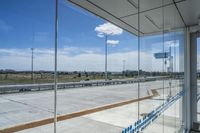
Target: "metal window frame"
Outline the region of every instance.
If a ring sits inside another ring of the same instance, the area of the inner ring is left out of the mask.
[[[196,103],[197,95],[197,79],[196,75],[197,71],[197,44],[198,32],[192,32],[190,31],[190,27],[186,27],[185,34],[184,56],[184,85],[185,95],[183,96],[182,109],[182,114],[184,129],[184,133],[189,133],[190,131],[193,127],[193,123],[196,122],[197,122],[197,101]]]

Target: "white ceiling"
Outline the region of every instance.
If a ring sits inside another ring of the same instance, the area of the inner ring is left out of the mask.
[[[146,35],[156,33],[163,31],[163,23],[165,30],[170,30],[179,29],[186,26],[196,25],[200,16],[200,0],[144,0],[140,0],[140,5],[138,5],[138,0],[68,0],[71,2],[95,14],[100,17],[105,19],[132,33],[136,35],[138,34],[138,30],[140,27],[140,35]],[[138,17],[138,6],[140,6],[140,14]],[[138,18],[140,18],[140,24],[138,27]]]
[[[200,19],[200,0],[187,0],[184,2],[180,3],[177,5],[179,10],[180,10],[181,13],[186,24],[186,25],[190,26],[197,25],[198,23],[198,19]]]

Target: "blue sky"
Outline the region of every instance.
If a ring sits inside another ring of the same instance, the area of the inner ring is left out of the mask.
[[[35,59],[35,69],[40,70],[53,70],[53,59],[54,37],[54,26],[55,0],[2,0],[0,6],[0,61],[4,62],[0,67],[1,70],[6,68],[20,70],[30,70],[30,48],[32,47],[36,48],[34,57]],[[60,70],[66,71],[81,70],[92,70],[103,71],[104,67],[104,38],[98,37],[95,28],[100,25],[106,23],[104,20],[67,2],[64,0],[59,0],[59,16],[58,51],[60,54],[59,58],[60,64]],[[137,37],[125,31],[122,34],[108,37],[109,40],[118,40],[119,44],[112,46],[108,46],[109,58],[108,67],[116,71],[121,71],[122,65],[122,60],[126,60],[127,69],[137,69],[137,59],[138,41]],[[162,52],[162,36],[151,36],[141,39],[141,52],[141,56],[144,61],[143,65],[145,69],[154,71],[162,69],[162,61],[157,61],[153,61],[153,52]],[[165,38],[172,39],[172,35],[166,35]],[[153,68],[155,62],[159,63],[158,67]],[[147,67],[149,63],[151,67]]]
[[[54,0],[22,0],[16,1],[8,0],[4,0],[0,5],[1,12],[0,13],[0,22],[5,24],[8,28],[0,31],[1,48],[28,48],[32,47],[41,48],[46,48],[53,47],[54,27]],[[58,47],[62,48],[66,46],[81,47],[87,48],[88,47],[95,47],[102,48],[105,46],[102,46],[103,38],[99,38],[95,35],[97,34],[94,30],[95,26],[106,22],[89,13],[71,5],[63,0],[59,0],[59,43]],[[121,43],[116,47],[120,49],[127,47],[134,46],[131,48],[136,48],[138,44],[133,44],[133,41],[136,42],[137,38],[133,36],[126,32],[125,32],[120,36],[110,37],[110,40],[114,38],[119,39]]]

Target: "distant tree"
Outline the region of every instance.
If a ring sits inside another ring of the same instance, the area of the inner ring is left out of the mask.
[[[88,73],[86,72],[85,71],[85,76],[88,77]]]
[[[74,70],[73,74],[77,74],[79,72],[75,71]]]
[[[43,74],[41,72],[40,74],[40,78],[42,79],[43,78]]]
[[[5,74],[5,80],[9,79],[8,78],[8,74]]]

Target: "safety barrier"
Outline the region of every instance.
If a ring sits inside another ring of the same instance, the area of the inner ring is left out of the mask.
[[[146,115],[141,119],[140,119],[133,124],[128,127],[129,128],[124,128],[122,131],[122,133],[138,133],[142,131],[148,126],[152,123],[166,110],[174,103],[180,98],[183,96],[184,92],[185,91],[182,91],[178,93],[175,96],[168,98],[166,102],[159,106],[157,108]]]
[[[76,82],[58,83],[57,88],[59,89],[76,88],[84,87],[95,86],[115,85],[118,84],[127,84],[139,82],[155,81],[156,80],[166,79],[169,77],[164,77],[164,76],[162,77],[150,77],[146,78],[130,79],[118,80],[100,81],[88,81]],[[9,93],[19,92],[32,91],[52,90],[54,89],[54,83],[47,83],[43,84],[31,84],[13,85],[6,85],[0,86],[0,94]]]

